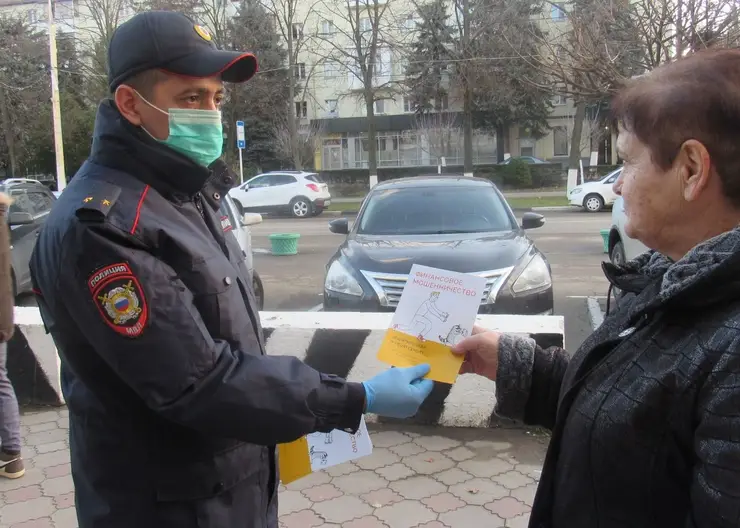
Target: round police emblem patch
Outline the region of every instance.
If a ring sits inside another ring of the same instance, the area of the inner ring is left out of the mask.
[[[194,28],[196,32],[199,36],[205,40],[210,42],[212,39],[212,37],[209,31],[204,27],[199,25],[195,25]]]
[[[143,332],[148,316],[146,301],[141,286],[128,265],[124,263],[119,263],[101,269],[93,273],[88,281],[89,287],[98,308],[106,323],[115,331],[127,337],[137,337]]]

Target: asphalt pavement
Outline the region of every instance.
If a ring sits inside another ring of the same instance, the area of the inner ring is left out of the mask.
[[[328,223],[333,217],[322,217],[308,219],[266,218],[263,223],[252,227],[252,240],[255,251],[255,266],[263,280],[266,298],[265,310],[298,311],[313,309],[321,303],[326,264],[342,242],[344,236],[330,233]],[[545,212],[546,222],[544,227],[527,232],[537,246],[547,256],[553,271],[556,314],[565,316],[567,347],[575,349],[592,330],[591,319],[587,299],[605,297],[608,284],[601,271],[600,264],[606,257],[599,231],[610,225],[610,212],[593,214],[575,210]],[[299,233],[299,255],[279,257],[271,255],[268,236],[273,233]]]

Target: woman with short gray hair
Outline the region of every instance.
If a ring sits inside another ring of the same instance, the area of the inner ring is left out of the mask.
[[[541,349],[530,339],[478,329],[453,351],[466,356],[462,372],[473,372],[496,380],[497,413],[551,429],[552,436],[530,518],[530,528],[620,528],[739,527],[740,516],[740,50],[698,52],[631,81],[613,100],[612,110],[619,127],[618,149],[625,166],[614,187],[624,200],[627,233],[653,250],[619,267],[604,262],[603,269],[610,284],[625,293],[614,310],[572,356],[560,348]]]

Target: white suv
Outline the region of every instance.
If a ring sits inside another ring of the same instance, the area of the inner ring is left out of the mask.
[[[650,249],[638,240],[630,238],[624,233],[624,227],[626,220],[623,201],[622,197],[618,197],[615,202],[612,211],[612,225],[610,229],[608,242],[609,256],[613,264],[620,265],[635,258]]]
[[[612,206],[617,197],[613,189],[613,185],[621,173],[622,169],[621,167],[601,178],[602,180],[586,182],[573,188],[568,195],[569,202],[571,206],[580,207],[589,212],[598,212],[607,207]]]
[[[302,218],[320,215],[331,202],[331,197],[328,187],[316,173],[296,171],[275,171],[255,176],[243,184],[230,190],[229,194],[243,211],[266,213],[290,213],[295,217]]]

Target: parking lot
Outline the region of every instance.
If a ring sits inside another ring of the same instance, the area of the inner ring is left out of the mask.
[[[344,238],[329,231],[327,223],[336,217],[325,215],[321,217],[301,220],[265,217],[263,223],[252,227],[252,241],[255,252],[255,266],[263,280],[266,298],[265,310],[300,311],[315,308],[321,303],[326,264]],[[541,228],[529,231],[529,235],[546,255],[552,267],[555,298],[555,313],[565,316],[566,338],[569,348],[579,345],[591,331],[587,297],[605,297],[608,285],[601,271],[600,264],[606,257],[599,232],[610,225],[610,213],[587,214],[578,210],[541,211],[546,217],[546,224]],[[275,233],[299,233],[299,255],[279,257],[271,255],[268,236]]]

